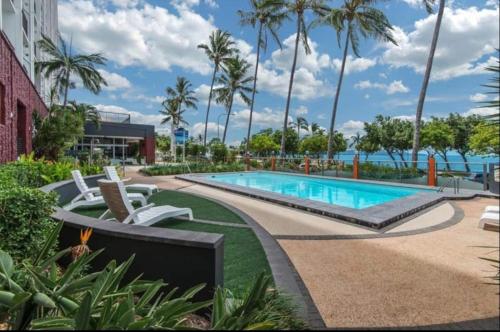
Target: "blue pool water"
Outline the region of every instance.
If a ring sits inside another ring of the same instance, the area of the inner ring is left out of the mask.
[[[371,184],[349,181],[292,175],[279,174],[264,172],[251,172],[247,173],[238,173],[222,174],[206,176],[207,180],[267,191],[290,196],[357,209],[361,209],[381,204],[412,195],[427,190],[377,184]]]

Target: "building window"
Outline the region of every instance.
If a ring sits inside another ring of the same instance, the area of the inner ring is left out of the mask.
[[[6,113],[7,113],[5,101],[5,87],[4,85],[0,83],[0,124],[5,124],[6,120]]]

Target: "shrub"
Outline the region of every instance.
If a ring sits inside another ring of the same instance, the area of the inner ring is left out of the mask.
[[[81,163],[83,164],[68,161],[54,162],[46,161],[43,159],[35,160],[32,154],[23,157],[18,161],[0,166],[0,180],[12,182],[15,181],[18,185],[33,188],[38,188],[50,183],[66,180],[71,178],[71,171],[75,169],[80,169],[83,175],[90,175],[102,173],[102,165]]]
[[[259,277],[243,299],[233,299],[227,290],[219,288],[215,291],[214,299],[203,302],[194,302],[193,298],[205,285],[198,285],[177,296],[174,290],[165,295],[161,291],[165,285],[161,279],[153,282],[136,279],[130,283],[122,283],[123,278],[133,261],[133,257],[119,265],[114,261],[110,261],[103,270],[88,274],[86,268],[103,250],[99,250],[93,253],[83,252],[63,272],[55,265],[58,259],[71,253],[72,249],[68,248],[56,254],[50,255],[50,248],[54,246],[62,225],[62,222],[50,234],[32,264],[14,262],[9,254],[0,250],[0,315],[5,314],[11,317],[7,322],[7,327],[14,330],[37,329],[115,330],[120,329],[167,329],[172,330],[189,328],[187,318],[202,309],[211,307],[212,315],[210,321],[206,326],[216,330],[243,330],[300,327],[295,319],[293,324],[287,324],[289,317],[283,318],[280,313],[290,313],[272,296],[277,292],[268,290],[272,278],[263,274]]]
[[[18,185],[12,185],[12,186],[0,188],[0,234],[2,234],[2,239],[0,242],[0,249],[9,252],[17,261],[36,256],[42,246],[42,241],[54,227],[55,224],[50,217],[53,211],[53,207],[56,203],[56,195],[53,193],[48,194],[34,188],[22,187]]]
[[[220,143],[212,143],[214,144],[210,145],[210,149],[212,154],[212,160],[215,162],[223,162],[225,161],[228,154],[228,150],[226,146],[224,144]]]
[[[141,172],[147,175],[152,176],[170,175],[190,173],[208,173],[231,172],[237,172],[245,170],[245,165],[241,163],[224,164],[196,163],[191,163],[188,168],[185,164],[173,165],[159,165],[146,168],[142,169]]]

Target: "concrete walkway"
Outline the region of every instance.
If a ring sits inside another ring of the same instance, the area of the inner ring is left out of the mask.
[[[477,227],[479,217],[486,205],[498,205],[498,200],[484,198],[443,204],[426,211],[383,234],[328,218],[203,186],[195,185],[168,177],[144,177],[137,173],[129,174],[136,181],[158,184],[160,188],[184,191],[214,198],[236,207],[247,214],[278,240],[302,279],[327,326],[335,328],[384,327],[406,327],[436,324],[442,328],[453,325],[456,329],[463,325],[453,323],[471,320],[485,322],[496,321],[481,319],[499,316],[498,286],[486,285],[486,277],[495,273],[490,264],[478,257],[498,258],[498,251],[482,248],[478,246],[500,246],[498,233],[483,231]],[[371,239],[325,240],[313,240],[294,238],[301,235],[316,236],[326,235],[341,236],[379,237]],[[456,216],[456,210],[464,211],[457,222],[438,230],[433,228]],[[421,229],[430,229],[426,232],[411,234]],[[283,236],[289,236],[295,239],[278,239]],[[489,327],[478,323],[476,327]]]

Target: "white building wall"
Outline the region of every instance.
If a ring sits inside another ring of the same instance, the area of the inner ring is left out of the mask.
[[[15,50],[15,54],[23,66],[42,97],[48,103],[48,98],[52,84],[52,79],[48,80],[35,73],[35,63],[47,57],[39,51],[36,43],[45,35],[58,44],[58,21],[57,0],[0,0],[0,28],[8,38]]]

